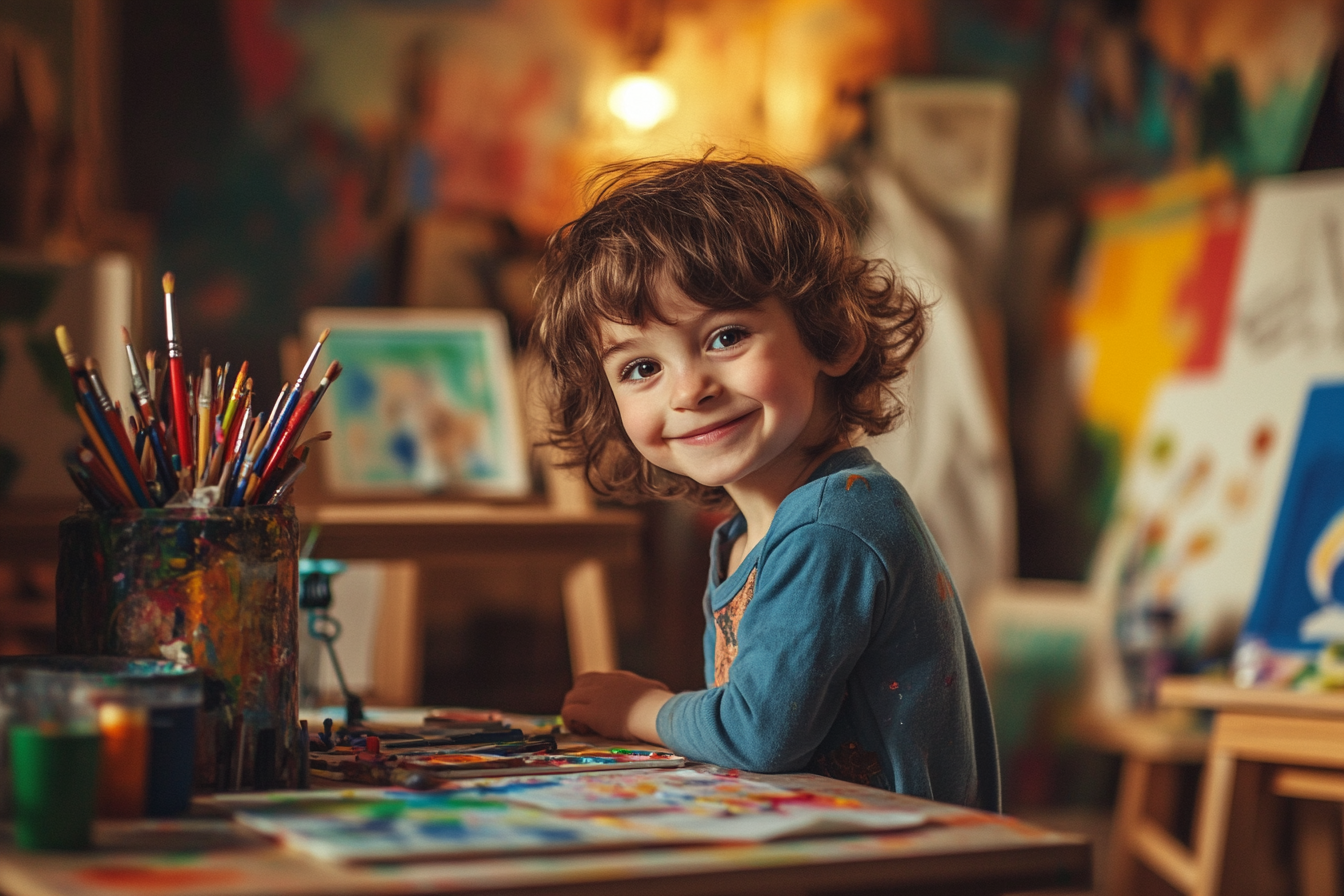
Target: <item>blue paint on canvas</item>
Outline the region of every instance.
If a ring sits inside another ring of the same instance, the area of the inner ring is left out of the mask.
[[[1340,640],[1329,632],[1344,631],[1344,577],[1340,573],[1344,552],[1344,382],[1315,386],[1310,394],[1260,587],[1242,633],[1246,637],[1260,637],[1273,649],[1287,651],[1314,651],[1327,641]]]

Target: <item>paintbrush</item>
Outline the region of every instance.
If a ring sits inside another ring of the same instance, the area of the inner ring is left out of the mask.
[[[213,454],[208,472],[205,479],[205,484],[210,485],[218,484],[221,473],[231,458],[230,450],[236,433],[221,420],[220,425],[219,443]],[[250,406],[250,392],[244,396],[244,414],[248,413]]]
[[[124,422],[117,408],[113,403],[102,381],[98,361],[88,356],[85,360],[85,368],[88,385],[91,389],[102,418],[106,426],[106,431],[100,431],[108,443],[109,452],[115,461],[120,455],[126,460],[122,470],[133,497],[144,506],[154,506],[148,497],[148,488],[140,472],[135,453],[127,435]],[[98,416],[93,419],[98,424]]]
[[[219,471],[211,471],[210,484],[228,485],[230,475],[236,467],[236,459],[245,444],[246,434],[250,421],[250,413],[252,397],[251,390],[251,380],[249,379],[243,393],[242,412],[234,414],[233,426],[226,434],[226,439],[219,454],[221,459]],[[221,500],[227,497],[221,493]]]
[[[273,407],[271,416],[263,425],[258,421],[255,434],[250,444],[238,471],[231,498],[231,506],[241,506],[249,496],[249,492],[256,492],[252,482],[255,477],[250,475],[255,464],[261,448],[267,439],[274,421],[275,410]],[[287,382],[281,391],[283,396],[289,387]]]
[[[67,463],[66,468],[69,475],[76,488],[90,505],[101,511],[107,511],[116,509],[118,505],[111,499],[105,496],[95,484],[88,470],[76,463]]]
[[[243,417],[231,454],[232,456],[228,469],[223,476],[220,493],[221,504],[229,507],[232,503],[232,495],[236,488],[236,482],[246,451],[246,447],[250,445],[255,434],[257,417]]]
[[[93,446],[93,440],[86,436],[81,442],[81,446],[77,454],[78,460],[89,472],[94,482],[102,491],[105,496],[110,498],[116,506],[131,506],[133,503],[127,494],[119,487],[117,477],[110,471]]]
[[[156,478],[168,495],[175,493],[177,486],[176,477],[163,446],[162,424],[157,415],[150,386],[153,382],[152,367],[147,382],[146,373],[142,370],[127,327],[121,327],[131,379],[132,393],[145,425],[145,429],[156,463]],[[154,351],[147,353],[147,358],[152,365]]]
[[[203,360],[203,368],[199,383],[196,401],[197,417],[196,427],[197,443],[195,456],[199,461],[199,467],[202,485],[206,484],[206,473],[212,447],[213,424],[212,415],[214,377],[211,370],[210,355],[206,353]]]
[[[304,395],[294,410],[283,434],[277,442],[260,476],[262,482],[266,483],[272,475],[284,467],[288,460],[286,456],[289,446],[299,438],[313,411],[327,389],[340,375],[342,367],[339,361],[333,360],[330,364],[319,383],[317,389]]]
[[[72,381],[72,386],[85,376],[85,372],[74,349],[67,330],[64,325],[60,325],[55,328],[55,336]]]
[[[264,466],[273,454],[275,443],[283,433],[290,417],[301,398],[303,387],[323,345],[330,333],[330,327],[323,330],[299,374],[289,395],[280,412],[279,418],[271,428],[271,434],[258,456],[258,463]]]
[[[108,424],[87,382],[82,379],[75,384],[83,406],[75,408],[94,446],[99,452],[107,466],[115,473],[119,485],[127,500],[127,506],[149,507],[150,503],[147,495],[139,488],[129,460],[123,452]]]
[[[188,387],[182,359],[182,348],[179,337],[173,302],[174,276],[170,272],[163,274],[162,283],[164,297],[168,352],[168,380],[167,387],[171,394],[177,452],[182,474],[180,478],[186,480],[183,488],[189,488],[191,477],[190,471],[193,463],[191,431],[187,401]]]
[[[249,362],[245,360],[240,367],[229,398],[225,406],[223,419],[221,425],[226,441],[230,432],[240,399],[240,393],[244,383],[248,383],[248,389],[250,390],[250,382],[247,378]]]

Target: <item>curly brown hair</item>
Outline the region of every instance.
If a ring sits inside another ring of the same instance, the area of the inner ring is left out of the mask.
[[[894,388],[924,336],[927,308],[920,296],[899,281],[889,264],[857,256],[844,218],[803,176],[789,169],[750,158],[722,158],[713,149],[700,158],[640,160],[604,166],[589,181],[591,208],[550,236],[540,268],[533,335],[551,372],[550,422],[545,441],[561,451],[561,464],[583,468],[588,483],[601,495],[624,498],[685,496],[705,507],[728,504],[726,492],[655,467],[640,454],[626,434],[600,359],[602,320],[638,326],[658,316],[654,299],[658,285],[673,284],[696,302],[716,310],[747,308],[773,296],[789,311],[805,347],[822,363],[833,362],[861,344],[858,359],[846,373],[833,380],[836,409],[819,451],[861,431],[872,435],[892,429],[904,409]]]

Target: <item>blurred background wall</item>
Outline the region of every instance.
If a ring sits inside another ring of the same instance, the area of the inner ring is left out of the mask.
[[[109,255],[130,260],[124,286],[138,332],[160,332],[151,288],[162,270],[176,271],[184,330],[217,358],[249,359],[260,392],[273,393],[281,381],[278,345],[312,306],[457,306],[501,309],[521,344],[531,314],[532,268],[548,233],[583,209],[582,176],[598,164],[633,156],[743,150],[807,170],[846,210],[869,251],[888,254],[935,297],[942,344],[913,376],[911,428],[884,449],[931,519],[973,611],[982,591],[1007,576],[1080,582],[1087,578],[1148,401],[1167,376],[1216,368],[1244,220],[1246,190],[1262,178],[1344,165],[1344,73],[1338,52],[1339,0],[721,0],[193,0],[7,0],[0,8],[0,328],[0,386],[30,397],[60,378],[59,358],[32,325],[48,303],[103,293],[71,283]],[[567,686],[562,636],[552,575],[509,570],[456,576],[454,594],[427,612],[426,701],[554,707]],[[673,506],[647,506],[646,565],[612,572],[626,665],[683,689],[699,684],[704,550],[715,518]],[[0,428],[0,493],[19,487],[73,501],[61,481],[35,480],[26,437]],[[1050,733],[1050,715],[1004,692],[999,711],[1008,754]],[[1138,213],[1189,224],[1168,244],[1104,243]],[[52,571],[35,563],[0,568],[5,600],[42,602]],[[1029,749],[1011,777],[1016,800],[1050,799],[1059,782]],[[1073,647],[1045,648],[1032,693],[1077,674]],[[40,624],[5,628],[3,650],[42,650],[46,629]],[[21,362],[36,371],[35,385],[12,386]],[[1143,268],[1150,278],[1136,284],[1120,275]]]

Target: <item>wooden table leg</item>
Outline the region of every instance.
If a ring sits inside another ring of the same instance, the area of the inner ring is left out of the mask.
[[[617,651],[604,566],[598,560],[588,559],[579,563],[566,574],[562,586],[563,601],[570,652],[571,667],[574,675],[588,671],[611,671],[617,669]]]
[[[1193,839],[1196,868],[1192,896],[1218,896],[1224,855],[1236,781],[1237,762],[1235,755],[1220,746],[1216,724],[1201,786]]]

